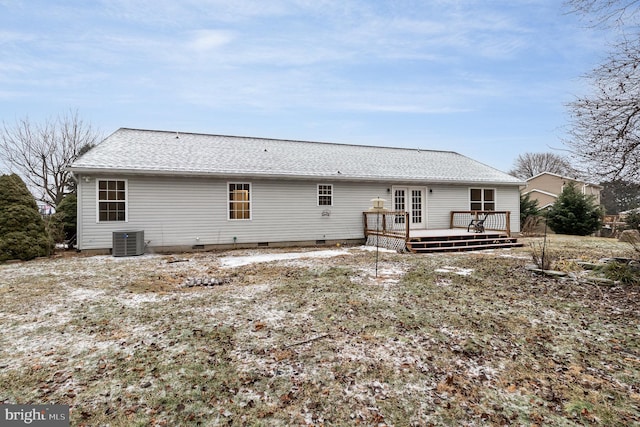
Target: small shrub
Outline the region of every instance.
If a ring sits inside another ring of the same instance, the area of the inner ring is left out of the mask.
[[[635,285],[640,284],[640,268],[636,265],[626,262],[612,261],[605,264],[598,269],[604,276],[606,278],[627,285]]]
[[[554,266],[556,262],[559,258],[559,255],[547,245],[546,246],[541,242],[531,242],[532,253],[532,257],[533,261],[538,268],[544,270],[551,270]]]
[[[579,272],[583,270],[583,269],[575,260],[561,259],[554,262],[554,269],[564,272]]]
[[[56,243],[61,243],[66,240],[71,240],[76,235],[77,225],[77,196],[74,194],[68,194],[56,208],[56,213],[51,218],[47,225],[50,233]]]
[[[521,227],[521,234],[524,236],[533,236],[538,234],[538,230],[541,223],[542,219],[538,214],[534,216],[528,216],[524,221]]]

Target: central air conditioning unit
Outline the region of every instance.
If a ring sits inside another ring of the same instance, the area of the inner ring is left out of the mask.
[[[115,231],[112,235],[112,256],[117,257],[134,256],[143,255],[145,249],[144,234],[144,230],[138,230],[134,231]]]

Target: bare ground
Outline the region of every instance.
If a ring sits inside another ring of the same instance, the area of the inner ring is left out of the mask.
[[[524,268],[531,260],[530,248],[453,254],[415,255],[380,252],[377,278],[374,252],[356,248],[237,251],[126,258],[70,256],[0,266],[0,403],[58,403],[71,405],[72,425],[146,426],[205,425],[580,425],[626,426],[640,423],[640,289],[635,286],[586,284],[574,261],[633,255],[627,246],[612,240],[553,236],[548,249],[558,257],[558,267],[574,273],[566,279],[537,277]],[[216,286],[185,286],[210,281]]]

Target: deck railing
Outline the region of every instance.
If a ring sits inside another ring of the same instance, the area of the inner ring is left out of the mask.
[[[409,238],[409,213],[402,211],[367,211],[363,212],[364,218],[364,227],[365,239],[370,236],[377,236],[399,238],[406,240]]]
[[[484,219],[484,229],[494,231],[504,231],[509,236],[511,236],[510,227],[510,211],[451,211],[450,228],[461,228],[468,229],[470,223],[474,220],[476,221]]]
[[[363,211],[364,221],[364,228],[365,240],[372,236],[378,236],[386,238],[403,239],[401,240],[408,241],[410,237],[409,222],[409,213],[402,211]],[[510,211],[451,211],[450,216],[450,229],[460,228],[467,230],[472,220],[479,220],[484,219],[484,229],[490,231],[501,231],[506,233],[509,237],[511,236],[510,225]]]

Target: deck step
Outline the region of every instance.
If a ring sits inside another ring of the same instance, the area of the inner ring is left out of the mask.
[[[414,248],[408,245],[409,252],[418,253],[424,253],[447,252],[451,252],[474,251],[492,249],[510,248],[517,247],[521,247],[524,245],[521,243],[511,243],[509,244],[497,244],[489,245],[467,246],[436,247]]]
[[[425,242],[453,241],[480,241],[492,239],[507,238],[509,237],[502,233],[481,233],[477,234],[465,234],[445,236],[430,236],[418,237],[410,239],[410,241]]]
[[[455,239],[441,238],[437,240],[415,240],[407,242],[407,247],[410,251],[415,253],[434,252],[468,251],[477,250],[516,247],[522,247],[523,243],[518,243],[516,238],[502,236],[498,237],[463,239]]]

